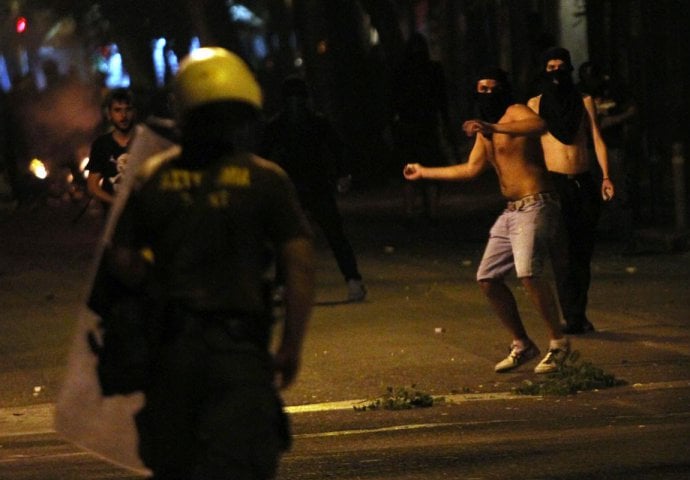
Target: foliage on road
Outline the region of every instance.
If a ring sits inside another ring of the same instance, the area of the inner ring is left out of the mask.
[[[428,394],[417,390],[415,384],[409,388],[405,387],[394,388],[389,386],[384,394],[372,400],[367,401],[360,405],[353,406],[355,411],[379,410],[381,409],[392,410],[403,410],[417,408],[425,408],[433,406],[434,402],[434,398]]]
[[[529,380],[524,381],[522,385],[514,388],[512,392],[522,395],[569,395],[584,391],[601,389],[624,385],[625,381],[605,372],[600,368],[595,366],[590,362],[579,361],[580,355],[578,351],[573,351],[568,356],[559,366],[558,371],[545,375],[544,380],[534,382]]]

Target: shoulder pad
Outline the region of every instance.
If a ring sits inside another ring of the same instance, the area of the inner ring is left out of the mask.
[[[136,172],[134,189],[138,190],[164,165],[177,158],[181,155],[182,150],[179,145],[175,145],[144,160]]]

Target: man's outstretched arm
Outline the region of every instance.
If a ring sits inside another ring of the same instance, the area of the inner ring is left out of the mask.
[[[404,167],[403,174],[407,180],[418,180],[422,179],[437,180],[460,181],[472,179],[485,170],[488,165],[487,156],[485,148],[485,141],[481,135],[477,135],[474,145],[471,151],[467,162],[455,165],[444,167],[425,167],[417,163],[409,164]]]

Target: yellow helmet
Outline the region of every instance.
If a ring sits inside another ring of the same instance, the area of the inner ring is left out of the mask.
[[[173,90],[180,109],[184,112],[205,104],[221,101],[236,101],[248,103],[258,109],[262,109],[262,97],[261,88],[246,63],[239,57],[226,49],[218,47],[206,47],[195,50],[182,60],[173,84]]]

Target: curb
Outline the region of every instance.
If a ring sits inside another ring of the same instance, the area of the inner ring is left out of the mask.
[[[55,433],[53,426],[53,420],[56,404],[48,403],[34,405],[0,408],[0,438],[24,435],[31,435]],[[538,400],[544,398],[540,396],[533,396],[519,395],[509,392],[498,392],[479,394],[475,393],[461,394],[451,394],[443,396],[434,396],[434,400],[442,400],[445,405],[455,405],[468,402],[510,400]],[[313,413],[320,412],[350,410],[372,400],[362,399],[290,406],[286,406],[285,411],[290,414]],[[629,386],[617,387],[630,391],[645,391],[690,388],[690,379],[666,382],[656,382],[644,384],[638,383]]]

